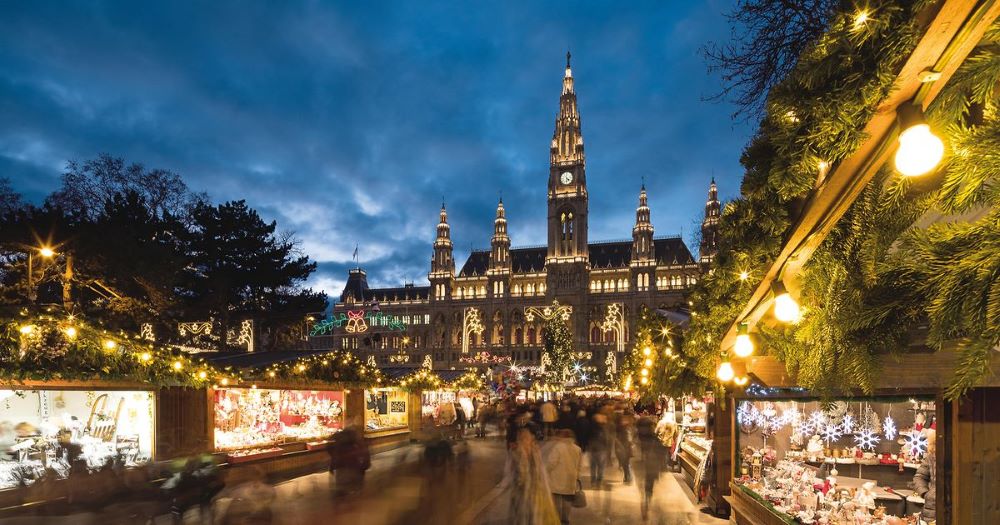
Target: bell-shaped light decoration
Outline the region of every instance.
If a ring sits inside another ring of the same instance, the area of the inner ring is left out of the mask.
[[[720,381],[724,383],[728,382],[732,380],[735,374],[732,366],[729,361],[723,361],[720,365],[717,371],[717,377]]]
[[[895,167],[903,176],[918,176],[923,175],[935,169],[943,158],[944,152],[944,145],[940,138],[933,134],[923,115],[921,108],[917,105],[906,103],[898,107],[897,114],[900,127],[899,144],[895,157]]]
[[[734,348],[734,352],[736,356],[743,358],[747,357],[753,354],[754,350],[754,344],[749,334],[747,323],[740,323],[738,327],[738,334],[735,341]]]
[[[774,314],[777,319],[785,323],[797,323],[800,318],[800,311],[799,304],[789,293],[782,282],[776,280],[772,287],[772,292],[774,296]]]

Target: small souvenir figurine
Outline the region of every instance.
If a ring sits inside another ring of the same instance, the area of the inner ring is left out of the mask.
[[[751,477],[755,480],[759,480],[761,476],[762,472],[762,456],[759,451],[753,453],[751,460]]]
[[[854,498],[854,500],[858,506],[873,510],[875,506],[874,482],[869,481],[864,483],[858,490]]]
[[[813,435],[810,439],[807,448],[807,452],[810,458],[813,458],[822,456],[823,448],[820,436],[818,435]]]

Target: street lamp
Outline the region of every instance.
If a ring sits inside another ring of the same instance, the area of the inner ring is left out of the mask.
[[[34,285],[33,267],[34,265],[34,255],[37,250],[38,255],[45,259],[50,259],[55,256],[55,252],[50,246],[43,246],[38,248],[32,247],[24,247],[27,254],[27,294],[30,302],[34,302],[37,297],[37,292]]]

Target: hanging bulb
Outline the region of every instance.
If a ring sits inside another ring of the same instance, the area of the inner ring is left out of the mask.
[[[781,281],[777,281],[772,285],[772,290],[774,297],[774,315],[780,321],[787,323],[797,323],[800,318],[800,311],[799,304],[791,296]]]
[[[940,138],[933,134],[923,115],[921,108],[914,104],[907,103],[900,106],[897,110],[897,114],[901,131],[899,135],[899,145],[895,157],[895,167],[903,176],[917,176],[925,174],[935,169],[943,158],[944,152],[944,145]]]
[[[720,365],[717,371],[717,377],[722,383],[728,382],[733,379],[734,375],[734,371],[730,362],[724,360]]]
[[[749,335],[747,323],[740,323],[738,329],[738,334],[735,341],[734,348],[734,352],[736,356],[744,358],[750,356],[754,351],[754,345]]]

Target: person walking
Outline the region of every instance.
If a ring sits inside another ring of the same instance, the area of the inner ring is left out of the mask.
[[[638,474],[641,478],[641,512],[644,520],[648,518],[650,504],[655,484],[659,478],[662,469],[666,466],[668,451],[656,433],[656,422],[650,417],[643,415],[636,424],[636,436],[639,447],[641,464],[638,470]]]
[[[365,472],[371,467],[371,456],[364,438],[356,427],[351,426],[334,435],[327,452],[331,457],[330,472],[335,475],[335,495],[342,495],[350,493],[360,493],[363,487]]]
[[[549,486],[560,521],[564,525],[569,523],[569,514],[579,482],[582,457],[582,449],[576,445],[572,431],[568,429],[560,429],[556,431],[553,441],[543,449],[543,458],[549,481]]]
[[[540,408],[541,421],[543,425],[545,437],[550,437],[552,434],[554,425],[558,419],[558,411],[552,401],[548,400],[543,403]]]
[[[555,525],[559,522],[540,452],[534,433],[528,426],[518,429],[517,438],[511,454],[511,508],[508,522],[512,525]]]
[[[591,474],[591,482],[594,487],[599,487],[603,480],[605,467],[610,455],[613,444],[613,439],[611,430],[609,426],[607,415],[601,412],[596,412],[592,418],[591,435],[588,444],[588,450]]]
[[[625,412],[617,414],[615,425],[615,436],[614,445],[616,458],[623,473],[623,481],[626,485],[632,483],[632,476],[631,461],[633,454],[633,446],[634,416],[630,410],[626,410]]]

